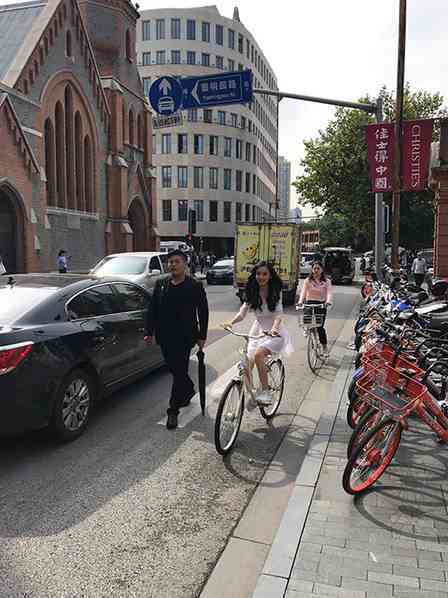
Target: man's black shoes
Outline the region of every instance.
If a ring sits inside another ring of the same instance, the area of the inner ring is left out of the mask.
[[[175,429],[178,427],[178,415],[175,413],[168,413],[166,428],[170,430]]]

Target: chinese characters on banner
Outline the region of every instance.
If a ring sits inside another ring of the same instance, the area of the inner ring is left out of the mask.
[[[395,138],[394,125],[390,123],[381,123],[373,125],[366,126],[366,138],[368,149],[368,154],[369,166],[373,192],[379,193],[392,191],[393,185],[393,180],[394,148]]]
[[[402,157],[402,191],[420,191],[426,189],[428,182],[429,167],[433,126],[433,119],[409,121],[403,122]],[[393,191],[393,179],[395,140],[394,123],[382,123],[366,126],[366,138],[368,149],[369,168],[372,186],[372,191],[377,193]]]
[[[424,120],[408,121],[403,123],[403,144],[402,167],[402,189],[406,191],[420,191],[427,188],[428,181],[431,145],[433,130],[433,120],[429,119]]]

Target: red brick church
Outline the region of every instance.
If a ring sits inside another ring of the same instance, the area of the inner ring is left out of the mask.
[[[54,270],[58,251],[65,248],[72,257],[71,269],[87,269],[107,253],[128,250],[145,250],[157,247],[158,240],[155,225],[155,182],[152,165],[151,118],[136,65],[135,44],[136,24],[140,14],[129,0],[35,0],[23,3],[0,6],[0,252],[9,272]]]

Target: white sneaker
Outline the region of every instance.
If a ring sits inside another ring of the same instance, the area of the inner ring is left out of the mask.
[[[257,406],[257,401],[255,400],[250,396],[249,397],[245,403],[247,411],[250,412],[254,410]]]
[[[262,406],[270,406],[272,403],[272,393],[269,391],[262,391],[256,398],[257,403]]]
[[[305,327],[303,330],[303,335],[306,339],[308,336],[308,331]]]

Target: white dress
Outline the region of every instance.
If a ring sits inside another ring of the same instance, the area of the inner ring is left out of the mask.
[[[262,298],[262,306],[261,310],[254,310],[246,303],[243,304],[238,315],[238,321],[242,321],[249,312],[254,314],[255,318],[249,333],[252,337],[260,335],[265,331],[270,331],[274,323],[275,319],[283,315],[283,309],[281,299],[277,304],[274,312],[269,311],[266,300]],[[281,354],[287,356],[291,355],[294,351],[288,331],[282,323],[279,329],[280,336],[276,337],[266,336],[260,339],[254,340],[250,340],[248,346],[248,355],[252,360],[258,347],[268,348],[273,354]]]

